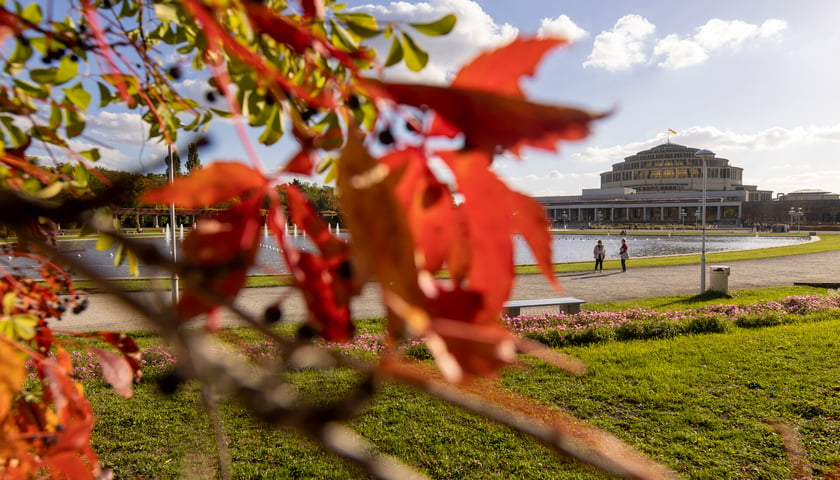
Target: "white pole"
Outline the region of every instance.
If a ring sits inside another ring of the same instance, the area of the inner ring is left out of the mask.
[[[177,261],[177,247],[175,225],[175,208],[174,203],[170,203],[170,224],[172,228],[166,232],[171,235],[172,257],[173,264]],[[179,287],[177,275],[173,273],[171,276],[171,292],[173,305],[177,303],[179,296]],[[170,184],[174,182],[174,158],[173,160],[171,145],[168,146],[169,162],[169,178]]]
[[[708,150],[704,149],[696,152],[694,156],[702,158],[702,192],[701,221],[701,253],[700,264],[701,268],[700,281],[700,294],[704,294],[706,290],[706,280],[705,276],[706,264],[706,225],[707,177],[707,158],[712,158],[715,154]]]

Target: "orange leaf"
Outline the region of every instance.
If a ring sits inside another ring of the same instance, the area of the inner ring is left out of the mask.
[[[16,396],[20,393],[25,377],[24,361],[19,352],[8,343],[0,339],[0,358],[4,359],[0,365],[0,424],[5,420],[12,408],[13,402]]]
[[[142,201],[146,203],[172,203],[183,208],[198,208],[213,205],[223,201],[238,198],[252,190],[261,190],[266,188],[268,181],[262,173],[257,170],[238,162],[216,162],[195,171],[188,176],[175,178],[174,182],[163,187],[150,191],[143,195]]]
[[[372,275],[385,288],[390,289],[404,301],[411,305],[422,305],[422,295],[418,284],[415,260],[415,250],[410,229],[404,217],[402,209],[394,194],[395,177],[391,175],[388,167],[372,158],[356,136],[351,133],[338,165],[337,187],[341,193],[339,199],[342,213],[353,241],[352,250],[357,261],[359,273],[357,281],[366,281],[368,275]]]

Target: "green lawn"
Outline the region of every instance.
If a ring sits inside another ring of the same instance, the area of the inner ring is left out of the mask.
[[[667,340],[611,342],[563,350],[587,363],[592,371],[581,377],[571,377],[525,356],[521,367],[508,369],[501,378],[502,385],[543,405],[569,413],[607,431],[690,479],[762,479],[791,478],[781,441],[767,424],[778,420],[793,426],[801,435],[818,479],[840,458],[840,390],[838,357],[840,318],[786,326],[752,329],[732,328],[728,333],[683,336]],[[372,404],[351,426],[383,451],[394,454],[433,478],[482,479],[575,479],[606,478],[601,474],[557,457],[528,438],[422,394],[400,386],[383,385]],[[170,397],[159,393],[155,382],[163,377],[163,371],[151,367],[131,400],[120,399],[99,380],[86,381],[86,390],[99,417],[93,442],[104,464],[113,468],[118,478],[179,478],[188,472],[196,478],[212,478],[215,469],[208,455],[216,449],[207,419],[201,408],[196,386],[188,383]],[[288,478],[359,479],[356,468],[327,454],[311,442],[290,431],[267,428],[232,403],[221,408],[232,457],[234,478]],[[356,385],[359,379],[348,369],[326,371],[302,370],[289,378],[302,391],[336,398]],[[711,303],[744,303],[826,291],[808,287],[738,291],[732,298],[706,299]],[[695,308],[698,300],[688,296],[648,300],[647,307]],[[136,335],[143,348],[158,343],[154,334]],[[362,331],[381,329],[380,320],[361,321]],[[622,304],[599,306],[602,310],[620,310]]]

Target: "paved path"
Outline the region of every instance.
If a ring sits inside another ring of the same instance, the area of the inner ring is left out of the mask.
[[[631,258],[626,274],[617,269],[598,272],[563,273],[559,277],[563,289],[562,296],[572,296],[596,303],[669,295],[698,294],[700,289],[700,265],[692,265],[649,268],[634,268]],[[728,279],[729,288],[735,290],[773,286],[792,285],[796,282],[840,283],[840,274],[837,267],[840,263],[840,250],[822,253],[729,262],[731,273]],[[148,328],[142,316],[128,309],[111,295],[93,294],[87,311],[77,315],[69,314],[62,322],[53,322],[53,328],[72,331],[113,330],[123,331]],[[299,294],[291,287],[245,288],[236,304],[253,315],[260,316],[269,305],[283,297],[284,318],[288,321],[299,321],[305,318],[304,306]],[[519,275],[516,279],[511,299],[545,298],[558,295],[541,275]],[[384,315],[376,285],[369,285],[352,304],[354,318],[370,318]],[[140,297],[151,299],[156,296],[167,299],[170,292],[134,294]],[[237,320],[231,312],[224,312],[225,323],[234,324]],[[710,281],[708,270],[705,280]]]

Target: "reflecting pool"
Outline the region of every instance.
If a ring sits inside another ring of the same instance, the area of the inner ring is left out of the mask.
[[[603,234],[554,234],[552,245],[552,263],[562,263],[591,260],[593,247],[600,238],[606,246],[607,259],[617,259],[621,235]],[[701,235],[645,235],[635,234],[627,237],[631,258],[701,253]],[[116,249],[101,252],[95,249],[95,240],[64,240],[58,243],[61,250],[76,257],[95,272],[107,277],[130,277],[127,265],[114,267],[113,260]],[[807,236],[734,236],[706,235],[706,252],[715,252],[767,248],[804,243],[811,239]],[[257,274],[274,274],[287,272],[279,252],[271,237],[263,237],[257,259],[257,264],[251,272]],[[515,237],[515,261],[518,266],[537,263],[523,238]],[[140,237],[136,240],[152,243],[162,253],[171,255],[171,241],[162,237]],[[315,252],[316,250],[304,235],[288,237],[291,243],[302,250]],[[7,258],[0,262],[7,267],[25,268],[33,262],[28,260]],[[141,276],[168,276],[165,272],[141,264],[140,269]],[[182,252],[179,244],[178,253]]]

